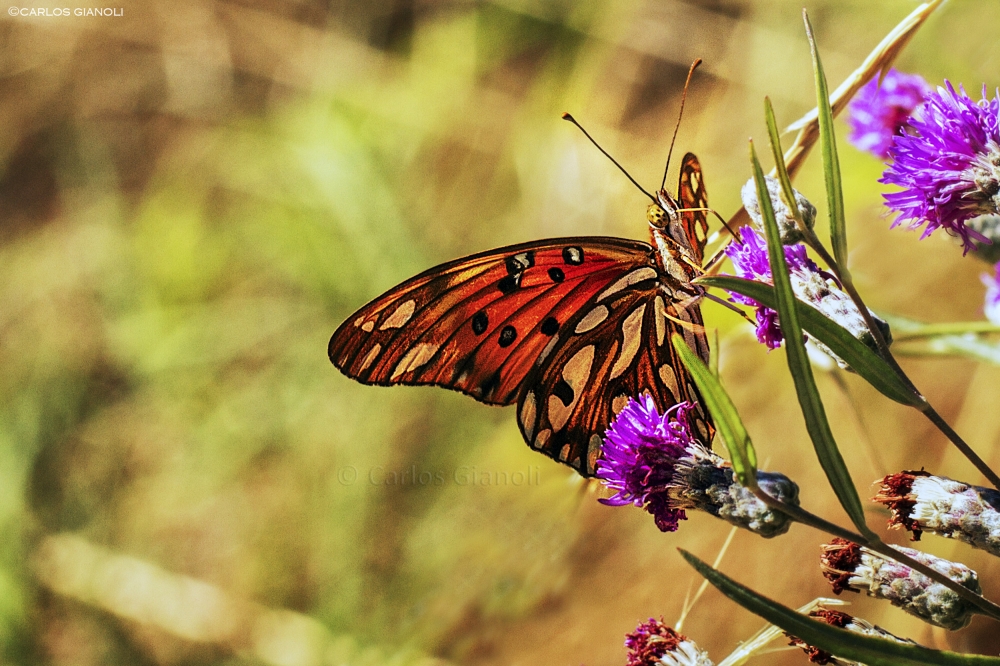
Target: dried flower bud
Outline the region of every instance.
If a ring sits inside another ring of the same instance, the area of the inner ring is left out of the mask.
[[[765,178],[781,240],[783,245],[792,245],[804,241],[804,236],[790,208],[784,201],[780,181],[773,177],[767,176]],[[763,219],[758,200],[755,180],[751,177],[743,187],[741,191],[741,198],[745,208],[756,226],[759,230],[764,231]],[[812,229],[815,223],[816,209],[798,190],[793,190],[798,208],[803,222],[808,229]]]
[[[658,620],[650,618],[648,622],[642,623],[631,633],[626,636],[625,646],[629,651],[627,666],[714,666],[707,653],[699,648],[696,644],[663,623],[662,618]]]
[[[836,538],[822,547],[821,566],[824,576],[831,582],[835,595],[845,590],[864,591],[870,596],[885,599],[907,612],[935,625],[956,631],[968,624],[975,609],[955,592],[902,564],[884,557],[866,548],[841,538]],[[900,552],[937,571],[977,594],[981,592],[976,572],[965,566],[908,548],[892,547]]]
[[[861,635],[870,636],[907,644],[914,644],[910,640],[900,638],[864,620],[836,610],[821,608],[809,613],[809,616],[819,619],[833,626],[846,629]],[[839,658],[826,651],[806,643],[798,638],[786,633],[790,639],[790,645],[797,646],[803,649],[811,663],[839,666],[864,666],[857,662]]]
[[[996,489],[975,486],[919,471],[905,471],[900,473],[886,476],[878,493],[873,499],[889,507],[892,513],[889,524],[911,530],[915,542],[923,531],[957,539],[1000,557],[1000,493]]]
[[[645,507],[654,517],[661,531],[675,531],[689,509],[701,510],[768,538],[782,534],[788,530],[790,523],[788,516],[770,508],[737,481],[730,465],[692,436],[689,414],[694,408],[685,401],[660,415],[651,396],[644,393],[638,400],[630,400],[607,430],[597,464],[597,476],[616,494],[600,502],[610,505],[632,504]],[[798,489],[796,484],[779,473],[757,472],[758,484],[770,495],[790,504],[798,505]]]

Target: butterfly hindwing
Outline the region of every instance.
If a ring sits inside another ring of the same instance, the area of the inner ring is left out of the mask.
[[[681,224],[686,234],[694,254],[693,258],[700,267],[704,257],[704,250],[707,240],[708,229],[707,212],[703,210],[690,210],[708,208],[707,193],[704,184],[700,164],[696,156],[692,153],[686,153],[682,161],[679,179],[677,198],[681,209],[686,211],[681,214]]]
[[[393,288],[352,315],[332,336],[328,350],[331,361],[345,374],[369,385],[431,384],[459,390],[489,404],[513,404],[527,375],[556,343],[564,325],[597,295],[635,268],[650,265],[652,248],[645,243],[618,238],[580,237],[548,240],[506,247],[457,260],[431,269]]]
[[[707,362],[708,348],[697,303],[693,300],[683,305],[668,295],[655,268],[633,270],[634,283],[618,290],[608,289],[604,297],[600,294],[568,322],[565,332],[569,337],[561,340],[552,354],[528,378],[518,403],[518,422],[525,440],[535,449],[571,466],[586,477],[593,476],[603,433],[630,397],[649,392],[661,412],[686,399],[697,405],[691,414],[691,428],[709,442],[712,428],[700,405],[700,396],[680,362],[670,341],[673,333],[681,334],[693,350]]]

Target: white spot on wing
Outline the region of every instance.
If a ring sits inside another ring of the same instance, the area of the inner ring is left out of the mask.
[[[538,433],[533,442],[532,446],[537,449],[540,449],[545,446],[552,434],[552,431],[549,429],[544,429]]]
[[[434,355],[437,351],[440,345],[424,343],[416,345],[407,351],[405,355],[401,358],[389,380],[394,380],[406,373],[417,369],[427,363]]]
[[[413,315],[416,305],[415,301],[411,299],[398,306],[394,312],[386,319],[380,327],[380,330],[386,330],[392,328],[399,328],[408,322]]]
[[[589,441],[587,459],[587,464],[588,472],[593,473],[596,467],[596,463],[601,451],[602,440],[600,436],[596,434],[591,436]]]
[[[657,341],[657,346],[663,346],[666,332],[666,307],[662,296],[658,295],[655,299],[654,305],[655,313],[655,322]]]
[[[698,431],[701,435],[703,441],[707,443],[708,437],[708,432],[707,427],[704,421],[699,418],[696,421],[696,427]]]
[[[358,371],[358,372],[362,372],[366,370],[377,357],[381,350],[381,344],[376,343],[365,357]]]
[[[575,328],[576,334],[584,333],[596,327],[609,316],[609,311],[607,307],[603,305],[599,305],[588,312],[578,323]]]
[[[635,270],[622,277],[598,296],[597,301],[600,301],[632,285],[642,281],[653,279],[657,277],[657,270],[647,266]]]
[[[375,324],[375,320],[371,320],[366,322],[361,326],[362,330],[369,333],[373,331]]]
[[[364,321],[364,316],[359,316],[352,324],[356,327],[360,327],[361,325]]]
[[[641,334],[643,330],[642,319],[644,314],[645,304],[642,304],[626,317],[622,324],[623,341],[621,351],[612,368],[609,379],[614,379],[621,375],[629,366],[634,358],[640,346],[642,339]]]
[[[670,364],[662,364],[658,370],[658,374],[663,382],[672,394],[675,400],[679,398],[679,394],[676,375]]]
[[[561,399],[554,395],[550,395],[547,402],[549,420],[554,430],[559,431],[564,427],[578,402],[582,391],[589,377],[595,353],[595,348],[592,344],[579,350],[566,364],[563,369],[562,377],[573,391],[573,398],[569,405],[564,405]]]
[[[559,456],[559,460],[562,462],[566,462],[571,448],[569,444],[565,444],[560,451]]]
[[[556,345],[558,341],[559,336],[555,334],[545,347],[544,347],[537,360],[539,367],[551,352]]]
[[[588,380],[595,353],[595,348],[592,344],[579,350],[566,364],[563,369],[563,377],[577,395],[578,395]]]
[[[612,401],[612,412],[616,415],[621,412],[628,403],[629,398],[625,395],[617,395]]]
[[[529,391],[525,396],[524,400],[521,407],[520,419],[526,439],[531,440],[535,426],[536,406],[536,401],[534,391]]]

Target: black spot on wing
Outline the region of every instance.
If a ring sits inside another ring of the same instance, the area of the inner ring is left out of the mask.
[[[558,331],[560,324],[554,317],[549,317],[543,321],[540,328],[541,333],[548,336],[554,335]]]
[[[473,331],[476,335],[482,335],[488,327],[489,321],[487,314],[481,310],[473,316],[471,323]]]
[[[579,265],[583,263],[584,259],[584,253],[582,247],[576,246],[570,246],[564,248],[562,252],[564,263],[571,265]]]
[[[552,388],[552,394],[559,398],[563,405],[568,407],[573,401],[575,394],[571,386],[564,380],[561,380]]]
[[[505,295],[512,293],[520,286],[521,277],[521,273],[514,275],[509,275],[501,279],[498,283],[498,289]]]
[[[517,334],[515,327],[508,325],[502,328],[499,335],[498,344],[502,347],[508,347],[515,341]]]
[[[506,258],[505,263],[508,274],[514,276],[530,267],[534,266],[534,251],[528,251],[512,255]]]
[[[551,280],[556,283],[560,283],[564,281],[565,277],[563,270],[557,267],[553,267],[548,269],[548,274]]]

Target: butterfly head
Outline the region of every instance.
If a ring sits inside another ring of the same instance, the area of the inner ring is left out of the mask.
[[[647,218],[651,227],[661,231],[669,231],[672,222],[675,223],[679,220],[679,216],[677,212],[680,207],[674,198],[666,191],[666,190],[662,189],[657,193],[657,202],[649,205],[647,209]]]

